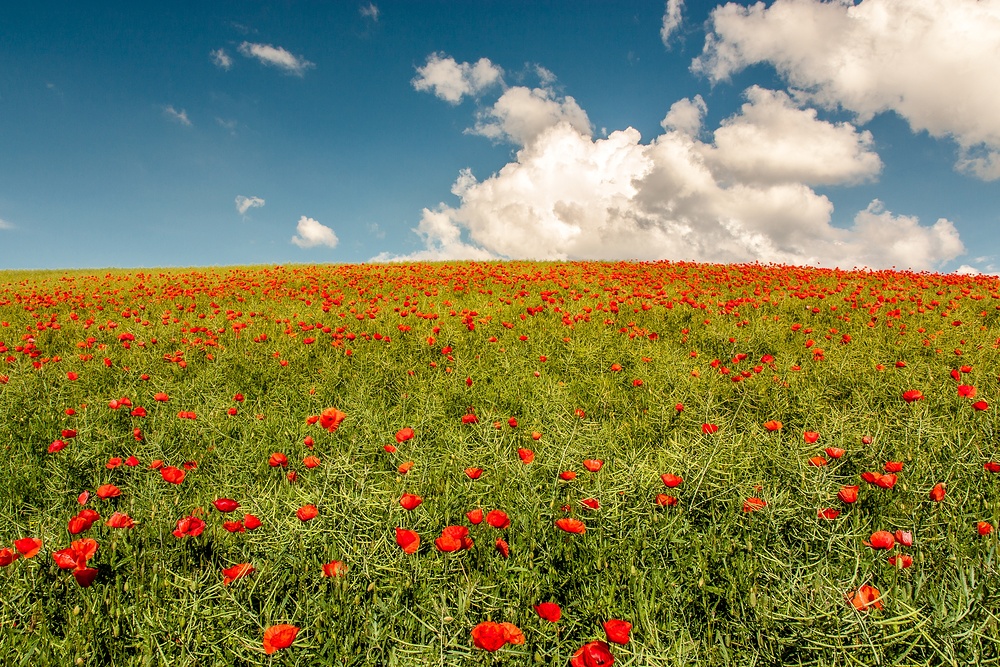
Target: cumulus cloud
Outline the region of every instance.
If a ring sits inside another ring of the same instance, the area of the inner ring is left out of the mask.
[[[960,147],[956,168],[985,180],[1000,178],[1000,83],[995,64],[1000,60],[1000,3],[995,0],[862,0],[856,4],[849,0],[776,0],[768,7],[761,2],[747,7],[731,3],[716,8],[710,16],[710,29],[703,52],[691,68],[717,82],[755,63],[770,63],[797,91],[798,99],[830,108],[840,107],[856,114],[860,122],[866,122],[876,114],[891,111],[906,119],[913,131],[926,131],[935,137],[951,137]]]
[[[228,55],[224,49],[220,48],[210,52],[210,56],[213,63],[219,68],[227,71],[231,68],[233,63],[232,58]]]
[[[315,247],[320,245],[335,248],[340,241],[332,229],[307,216],[301,216],[297,224],[297,234],[291,238],[291,242],[301,248],[306,248]]]
[[[296,56],[283,48],[266,44],[243,42],[238,48],[239,52],[246,57],[254,58],[265,65],[277,67],[288,74],[303,77],[306,70],[315,66],[314,64],[300,56]]]
[[[682,22],[682,11],[685,0],[667,0],[660,33],[661,39],[664,45],[669,47],[671,38],[680,26]]]
[[[173,121],[189,127],[193,125],[188,117],[185,110],[182,109],[178,111],[171,104],[163,108],[165,117]]]
[[[718,262],[756,261],[800,264],[934,269],[965,252],[955,226],[945,218],[924,226],[915,218],[886,211],[878,200],[856,214],[848,229],[833,224],[833,204],[812,188],[817,185],[846,185],[874,178],[882,167],[868,134],[847,123],[834,124],[819,119],[814,111],[797,107],[786,93],[753,87],[745,91],[747,101],[737,113],[721,122],[709,138],[702,138],[706,104],[700,97],[675,102],[662,122],[665,132],[645,144],[633,127],[594,139],[584,110],[546,89],[509,88],[481,117],[473,131],[518,144],[516,158],[490,177],[479,181],[470,170],[462,170],[451,189],[459,204],[425,209],[415,231],[426,247],[406,257],[378,256],[376,260],[521,258],[555,260],[592,259],[679,259]]]
[[[240,215],[245,215],[249,209],[254,208],[262,207],[266,204],[264,199],[256,196],[247,197],[239,194],[235,199],[236,208]]]
[[[460,103],[465,96],[475,96],[489,87],[502,82],[503,70],[495,65],[487,58],[482,58],[474,64],[456,62],[454,58],[440,54],[430,54],[424,66],[417,68],[417,76],[411,82],[417,91],[429,91],[437,97],[454,105]]]

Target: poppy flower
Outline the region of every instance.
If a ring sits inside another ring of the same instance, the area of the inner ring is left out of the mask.
[[[584,468],[591,472],[597,472],[602,468],[604,464],[603,460],[587,459],[583,461]]]
[[[234,511],[240,507],[239,503],[234,500],[227,498],[221,498],[216,500],[212,503],[219,512],[228,513]]]
[[[415,431],[410,427],[406,427],[399,430],[395,435],[396,442],[400,444],[411,439],[415,436]]]
[[[883,530],[881,531],[877,531],[871,535],[868,541],[863,543],[867,546],[869,546],[874,549],[891,549],[895,543],[895,539],[892,533]]]
[[[582,419],[586,417],[586,414],[584,410],[580,408],[578,408],[574,410],[574,415]]]
[[[632,623],[618,619],[611,619],[603,623],[603,627],[605,631],[608,641],[622,645],[627,644],[630,638],[629,634],[632,628]]]
[[[73,574],[74,578],[80,587],[85,588],[89,587],[95,580],[98,575],[98,571],[97,568],[92,568],[84,567],[73,570]]]
[[[243,523],[246,529],[252,531],[260,527],[262,523],[259,518],[252,514],[245,514]]]
[[[774,432],[782,429],[783,424],[779,421],[775,420],[769,420],[763,424],[766,430]]]
[[[981,536],[986,536],[992,533],[994,529],[993,525],[987,522],[983,521],[979,521],[977,524],[977,533]]]
[[[465,469],[465,473],[469,479],[474,480],[479,479],[483,472],[483,468],[477,468],[471,467]]]
[[[78,504],[85,505],[89,499],[90,493],[85,490],[78,495],[77,500]]]
[[[719,427],[717,425],[709,423],[703,423],[701,429],[703,434],[713,434],[717,432]]]
[[[482,508],[477,508],[466,513],[467,517],[471,524],[477,525],[481,523],[484,519],[484,514]]]
[[[48,453],[55,453],[62,450],[66,445],[65,441],[56,439],[48,447]]]
[[[828,520],[832,520],[836,519],[840,515],[840,511],[834,508],[827,508],[818,510],[818,518]]]
[[[974,386],[966,385],[959,385],[957,388],[957,396],[965,398],[970,398],[975,397],[977,391]]]
[[[824,451],[829,458],[837,459],[841,458],[846,452],[844,449],[836,447],[827,447]]]
[[[575,479],[578,474],[574,471],[568,470],[560,473],[559,476],[563,481],[571,481]]]
[[[315,505],[308,504],[301,507],[296,511],[296,515],[301,522],[306,522],[314,518],[318,515],[318,510]]]
[[[930,499],[935,502],[941,502],[944,498],[946,494],[946,491],[944,483],[937,483],[932,489],[929,494]]]
[[[227,414],[230,416],[234,416],[238,414],[238,409],[235,407],[231,407],[227,409]]]
[[[177,521],[176,528],[172,533],[176,538],[180,539],[187,536],[195,537],[202,534],[206,526],[205,522],[200,518],[193,516],[187,516]]]
[[[241,563],[222,570],[224,576],[223,583],[224,585],[228,585],[235,580],[247,576],[255,571],[255,568],[249,563]]]
[[[397,470],[399,474],[404,475],[408,473],[412,469],[414,465],[414,461],[408,461],[403,463],[398,466]]]
[[[592,641],[585,644],[576,651],[573,655],[570,662],[571,667],[609,667],[614,664],[615,659],[611,653],[608,644],[603,641]]]
[[[223,524],[223,529],[231,533],[244,533],[246,530],[246,528],[243,521],[236,520],[234,521],[225,521]]]
[[[441,536],[435,540],[435,545],[440,552],[453,552],[465,549],[470,549],[473,544],[472,540],[468,536],[469,531],[467,527],[463,526],[449,526],[442,530]]]
[[[505,529],[509,527],[511,522],[507,514],[501,510],[491,510],[486,516],[486,522],[491,526],[498,529]]]
[[[478,417],[474,414],[469,413],[462,416],[461,421],[463,425],[472,424],[478,423]]]
[[[820,434],[818,432],[810,431],[805,431],[803,434],[803,438],[806,443],[811,444],[815,443],[819,438]]]
[[[551,602],[544,602],[534,606],[534,609],[541,619],[554,623],[559,621],[561,617],[561,609],[558,604]]]
[[[896,530],[894,534],[894,538],[897,542],[903,546],[909,547],[913,545],[913,538],[912,533],[908,531]]]
[[[331,407],[323,410],[320,416],[319,422],[321,427],[332,433],[336,431],[347,415],[335,408]]]
[[[984,464],[984,469],[989,472],[996,473],[1000,472],[1000,463],[991,461]]]
[[[268,461],[268,465],[271,467],[280,467],[287,468],[288,464],[288,460],[286,455],[280,452],[276,452],[271,454]]]
[[[269,655],[275,653],[277,650],[287,648],[292,645],[298,633],[299,628],[293,625],[282,624],[269,627],[265,630],[263,638],[263,645],[265,653]]]
[[[859,488],[858,486],[843,486],[837,494],[839,500],[847,504],[851,504],[857,501]]]
[[[498,538],[495,543],[495,549],[505,558],[509,558],[509,546],[507,542],[501,538]]]
[[[657,505],[662,506],[674,506],[678,504],[678,499],[673,496],[661,493],[656,496],[656,501]]]
[[[311,469],[315,468],[319,466],[321,462],[319,458],[311,455],[304,457],[303,462],[304,467]]]
[[[903,466],[903,462],[892,461],[888,461],[884,466],[885,472],[890,473],[897,473],[902,471]]]
[[[614,372],[618,372],[622,370],[622,366],[621,365],[617,363],[613,363],[610,368],[610,371]]]
[[[755,497],[750,497],[745,500],[742,507],[742,511],[745,513],[750,513],[758,511],[765,508],[767,504],[763,499]]]
[[[396,446],[391,444],[388,444],[383,446],[384,451],[390,454],[394,453],[398,450]]]
[[[0,549],[0,567],[5,567],[10,565],[20,557],[19,554],[7,547]]]
[[[186,474],[184,470],[171,466],[160,468],[160,473],[163,480],[169,483],[177,485],[181,484],[184,480]]]
[[[533,462],[535,454],[532,450],[523,448],[519,448],[517,452],[520,459],[524,464],[529,464]]]
[[[892,566],[896,566],[902,569],[906,569],[912,566],[913,558],[908,554],[901,554],[888,557],[888,561]]]
[[[857,592],[852,591],[847,594],[847,599],[857,611],[867,611],[871,606],[882,611],[883,605],[881,601],[881,592],[876,588],[869,585],[864,585],[859,588]]]
[[[565,532],[575,534],[583,534],[586,530],[586,526],[581,520],[565,517],[554,521],[557,527]]]
[[[822,467],[827,465],[828,461],[824,457],[820,456],[813,456],[808,461],[808,465],[816,467]]]
[[[660,476],[662,482],[669,488],[675,488],[683,483],[682,477],[675,475],[671,473],[665,473]]]
[[[420,541],[419,535],[414,531],[398,527],[396,529],[396,542],[402,549],[404,553],[410,555],[416,553],[419,547]]]
[[[507,630],[499,623],[487,621],[479,623],[471,631],[474,647],[491,652],[496,651],[503,647],[507,642],[509,634]]]
[[[542,436],[542,433],[535,431],[534,430],[531,434],[532,439],[536,441],[540,440]]]
[[[114,469],[120,466],[123,462],[121,458],[117,457],[111,457],[105,465],[105,469]]]
[[[905,402],[910,403],[920,400],[924,399],[924,396],[920,390],[907,390],[902,393],[902,397]]]
[[[585,498],[580,501],[583,506],[587,508],[595,511],[600,508],[600,504],[597,498]]]
[[[26,559],[34,557],[39,552],[42,545],[42,540],[38,538],[26,537],[14,541],[14,546],[20,555]]]
[[[987,402],[983,400],[981,400],[972,404],[972,407],[977,411],[985,411],[989,409],[989,406]]]
[[[153,396],[153,400],[159,402],[165,402],[169,401],[169,397],[166,393],[162,392],[158,392]]]
[[[103,484],[96,491],[97,498],[106,499],[120,496],[121,492],[119,488],[112,484]]]
[[[125,465],[131,467],[135,467],[139,465],[139,460],[134,455],[129,457],[124,461]]]
[[[324,577],[338,577],[346,575],[347,571],[347,565],[338,560],[334,560],[327,563],[323,564],[322,568]]]
[[[410,511],[419,506],[422,502],[422,498],[416,494],[405,493],[400,497],[399,503],[405,510]]]
[[[105,525],[111,528],[122,529],[130,529],[135,526],[134,522],[128,514],[121,512],[115,512],[105,523]]]

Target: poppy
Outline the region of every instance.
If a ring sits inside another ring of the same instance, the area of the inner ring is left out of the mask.
[[[776,431],[781,430],[783,425],[780,421],[774,420],[769,420],[763,424],[765,428],[769,431]]]
[[[82,505],[86,504],[90,496],[89,491],[85,490],[78,495],[77,500],[78,504]]]
[[[703,423],[701,429],[703,434],[713,434],[717,432],[719,427],[717,425],[709,423]]]
[[[544,602],[534,606],[534,609],[541,619],[554,623],[559,621],[561,617],[561,609],[558,604],[551,602]]]
[[[244,525],[246,529],[251,531],[256,529],[260,527],[262,523],[256,515],[249,514],[244,515]]]
[[[808,461],[808,465],[816,467],[822,467],[827,465],[828,461],[824,457],[820,456],[813,456]]]
[[[676,497],[669,495],[660,493],[656,497],[656,501],[657,505],[662,506],[673,506],[677,505],[678,501]]]
[[[750,497],[745,500],[742,507],[742,511],[745,513],[750,513],[758,511],[766,507],[767,503],[763,499],[755,497]]]
[[[420,542],[420,536],[414,531],[398,527],[396,529],[396,542],[402,549],[404,553],[409,555],[417,552]]]
[[[219,512],[228,513],[234,511],[240,507],[239,503],[234,500],[227,498],[221,498],[216,500],[212,503]]]
[[[610,371],[614,372],[618,372],[622,370],[622,366],[621,365],[617,363],[613,363],[610,368]]]
[[[837,459],[841,458],[845,454],[845,450],[837,447],[827,447],[824,451],[830,458]]]
[[[332,433],[336,431],[347,415],[335,408],[327,408],[322,411],[319,421],[321,427]]]
[[[965,398],[970,398],[975,397],[977,391],[974,386],[966,385],[959,385],[957,388],[957,396]]]
[[[852,591],[847,594],[847,598],[850,604],[852,604],[857,611],[867,611],[870,607],[874,607],[880,610],[883,609],[881,598],[881,594],[877,588],[869,585],[864,585],[859,588],[857,592]]]
[[[499,623],[487,621],[478,624],[472,629],[471,634],[473,641],[475,647],[481,649],[491,652],[497,651],[507,643],[509,632]]]
[[[469,479],[474,480],[479,479],[483,472],[483,468],[477,468],[471,467],[465,469],[465,473]]]
[[[303,458],[303,464],[306,468],[311,469],[318,467],[320,464],[320,460],[318,457],[310,455]]]
[[[909,554],[901,554],[888,557],[888,562],[892,565],[904,569],[911,567],[913,560]]]
[[[441,536],[435,540],[435,545],[440,552],[453,552],[471,548],[473,544],[472,540],[468,536],[468,528],[461,526],[449,526],[442,530]]]
[[[575,479],[578,474],[574,471],[568,470],[560,473],[559,476],[561,480],[567,481],[571,481]]]
[[[73,571],[73,575],[79,586],[83,588],[89,587],[95,580],[98,574],[98,570],[95,568],[90,568],[84,567],[82,568],[78,568]]]
[[[859,488],[858,486],[843,486],[837,494],[839,500],[847,504],[851,504],[857,501]]]
[[[866,543],[864,544],[874,549],[891,549],[895,543],[895,539],[892,533],[883,530],[874,532]]]
[[[532,450],[523,448],[519,448],[517,452],[520,459],[524,464],[529,464],[533,462],[535,454]]]
[[[111,457],[105,465],[106,469],[114,469],[120,466],[123,462],[121,458],[117,457]]]
[[[334,560],[327,563],[323,564],[322,568],[324,577],[338,577],[346,575],[347,571],[347,565],[338,560]]]
[[[247,576],[255,571],[255,568],[249,563],[241,563],[222,570],[224,577],[223,584],[228,585],[235,580]]]
[[[22,558],[32,558],[39,552],[42,545],[42,540],[38,538],[27,537],[16,540],[15,539],[14,546]]]
[[[586,417],[586,414],[584,410],[580,408],[578,408],[574,410],[574,415],[582,419]]]
[[[903,466],[903,462],[892,461],[888,461],[884,466],[885,472],[890,473],[897,473],[902,471]]]
[[[57,439],[52,442],[48,447],[48,453],[55,453],[61,450],[66,447],[65,441]]]
[[[836,519],[840,515],[840,511],[834,508],[827,508],[818,510],[818,518],[828,520],[832,520]]]
[[[177,521],[176,529],[171,533],[179,539],[187,536],[196,537],[202,533],[206,526],[205,522],[200,518],[193,516],[187,516]]]
[[[819,438],[820,434],[818,432],[810,431],[804,431],[803,438],[806,443],[811,444],[815,443]]]
[[[159,402],[165,402],[169,401],[169,396],[163,392],[159,392],[153,395],[153,400]]]
[[[7,547],[0,549],[0,567],[5,567],[10,565],[20,557],[19,554]]]
[[[977,411],[985,411],[989,409],[989,406],[987,402],[983,400],[981,400],[972,404],[972,407]]]
[[[507,542],[501,538],[498,538],[495,543],[495,549],[505,558],[509,558],[509,546]]]
[[[231,407],[227,409],[227,414],[230,416],[234,416],[238,414],[238,409],[235,407]]]
[[[941,502],[944,498],[946,494],[946,491],[944,483],[937,483],[932,489],[929,494],[930,499],[935,502]]]
[[[139,461],[134,455],[129,457],[125,461],[125,465],[131,467],[135,467],[139,465]]]
[[[1000,472],[1000,463],[991,461],[984,464],[984,469],[989,472],[996,473]]]
[[[413,438],[415,435],[414,429],[410,427],[406,427],[401,429],[397,432],[395,436],[396,442],[400,444]]]
[[[589,509],[593,510],[597,510],[601,507],[598,499],[594,498],[585,498],[580,501],[583,506]]]
[[[287,468],[288,464],[288,460],[286,455],[280,452],[276,452],[271,454],[268,461],[268,465],[271,467],[280,467]]]
[[[462,416],[461,420],[462,424],[473,424],[478,423],[478,418],[475,414],[466,414]]]
[[[181,484],[184,480],[186,474],[185,471],[172,466],[168,466],[160,469],[160,473],[163,480],[169,483],[177,485]]]
[[[660,476],[662,482],[669,488],[675,488],[683,483],[682,477],[669,473],[665,473]]]
[[[501,510],[491,510],[486,516],[486,522],[491,526],[498,529],[505,529],[509,527],[511,522],[507,514]]]
[[[903,546],[909,547],[913,545],[913,538],[912,533],[908,531],[896,530],[894,534],[894,538],[897,542]]]
[[[602,468],[604,464],[603,460],[587,459],[583,461],[584,468],[591,472],[597,472]]]
[[[298,633],[299,628],[293,625],[282,624],[269,627],[265,630],[263,638],[263,646],[266,654],[270,655],[281,649],[288,648],[294,641]]]
[[[615,659],[611,653],[608,644],[603,641],[592,641],[585,644],[576,651],[573,655],[570,662],[571,667],[609,667],[614,664]]]
[[[403,463],[398,466],[397,470],[399,474],[404,475],[408,473],[412,469],[414,465],[414,461],[408,461]]]
[[[388,444],[383,446],[384,451],[391,454],[396,452],[397,451],[397,447],[396,446],[391,444]]]
[[[231,533],[243,533],[247,530],[243,522],[243,521],[236,520],[234,521],[225,521],[223,524],[223,529]]]
[[[128,514],[121,512],[115,512],[105,523],[105,525],[111,528],[124,529],[130,529],[135,526],[134,522]]]
[[[533,431],[531,434],[532,439],[536,441],[540,440],[542,436],[541,432]]]
[[[921,391],[917,390],[907,390],[902,393],[902,399],[908,403],[924,399],[924,396]]]
[[[583,534],[586,530],[586,526],[581,520],[565,517],[554,521],[557,527],[565,532],[575,534]]]
[[[986,536],[992,533],[994,529],[993,525],[987,522],[983,521],[979,521],[977,524],[977,533],[981,536]]]
[[[622,645],[628,644],[630,638],[629,634],[632,628],[632,623],[618,619],[611,619],[604,622],[603,625],[608,641]]]
[[[422,502],[422,498],[416,494],[404,493],[399,500],[399,504],[409,512],[419,506]]]
[[[121,492],[119,488],[112,484],[106,484],[99,487],[96,491],[97,498],[106,499],[120,496]]]
[[[306,522],[314,518],[318,515],[318,510],[315,505],[308,504],[301,507],[296,511],[296,515],[301,522]]]

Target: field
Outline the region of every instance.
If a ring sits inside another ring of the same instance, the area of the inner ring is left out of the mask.
[[[0,272],[0,663],[6,665],[626,665],[1000,665],[1000,577],[997,560],[1000,472],[996,410],[1000,385],[1000,282],[993,277],[673,263],[533,263],[517,262],[120,271]]]

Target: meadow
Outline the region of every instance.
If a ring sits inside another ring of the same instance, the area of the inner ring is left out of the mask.
[[[1000,282],[995,277],[834,270],[768,265],[507,262],[264,267],[130,271],[0,272],[0,663],[6,665],[776,665],[1000,665],[1000,578],[997,560],[1000,472],[996,411],[1000,369]]]

